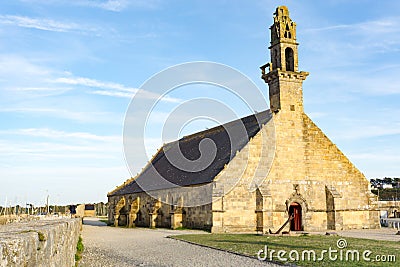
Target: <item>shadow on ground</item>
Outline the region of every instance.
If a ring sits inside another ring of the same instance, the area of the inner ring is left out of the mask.
[[[83,223],[84,225],[99,226],[107,226],[107,224],[101,221],[97,218],[85,218],[83,219]]]

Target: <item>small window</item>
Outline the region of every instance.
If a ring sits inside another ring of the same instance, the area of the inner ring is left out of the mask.
[[[85,206],[85,210],[95,210],[95,208],[93,204],[86,204]]]
[[[295,111],[295,106],[294,105],[290,105],[290,111]]]

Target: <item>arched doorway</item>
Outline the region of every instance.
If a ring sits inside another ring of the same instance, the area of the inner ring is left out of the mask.
[[[136,226],[140,226],[145,227],[145,220],[143,214],[141,210],[139,210],[137,214],[137,216],[135,222],[134,222]]]
[[[302,229],[302,208],[300,204],[295,202],[294,202],[290,205],[289,210],[289,216],[293,216],[293,218],[290,223],[290,230],[293,231],[301,231]]]
[[[120,210],[119,213],[118,222],[118,226],[127,226],[127,221],[128,223],[127,219],[128,219],[127,215],[128,213],[124,205]]]

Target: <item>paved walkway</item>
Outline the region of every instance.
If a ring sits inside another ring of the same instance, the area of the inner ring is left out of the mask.
[[[395,229],[383,227],[384,228],[378,229],[369,229],[355,230],[337,231],[338,235],[345,237],[349,237],[360,238],[377,240],[388,241],[400,241],[400,235],[395,234],[399,231]]]
[[[171,235],[201,233],[206,233],[201,231],[182,231],[163,229],[152,229],[139,228],[131,229],[123,228],[105,227],[105,224],[95,219],[88,218],[84,220],[82,236],[85,250],[80,266],[116,266],[120,267],[129,266],[152,266],[156,267],[165,266],[183,266],[181,267],[193,266],[278,266],[247,257],[237,255],[230,253],[199,246],[190,244],[165,237]]]

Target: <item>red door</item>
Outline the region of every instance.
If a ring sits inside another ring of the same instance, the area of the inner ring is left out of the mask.
[[[297,203],[292,203],[289,208],[289,215],[294,217],[293,218],[291,221],[290,228],[291,231],[301,231],[302,229],[302,223],[301,225],[302,217],[302,212],[301,205]]]

